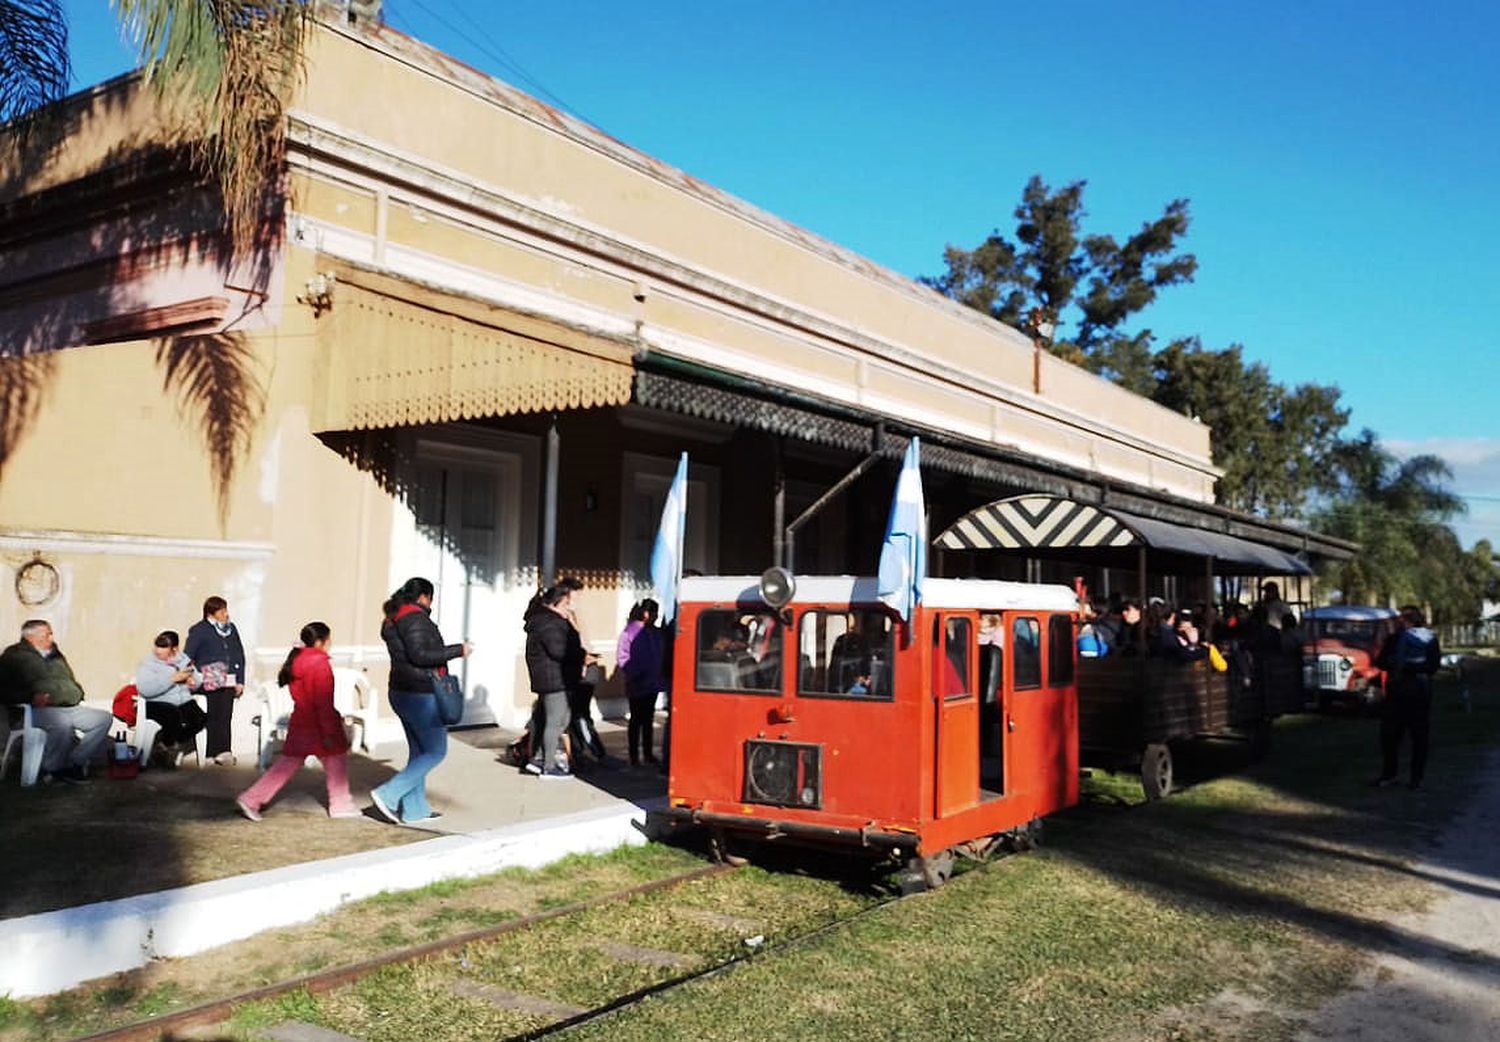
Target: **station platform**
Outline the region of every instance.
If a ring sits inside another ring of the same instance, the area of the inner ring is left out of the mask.
[[[253,763],[196,766],[191,757],[175,771],[148,770],[131,780],[99,778],[84,786],[57,784],[20,789],[11,777],[0,782],[0,824],[6,837],[9,886],[0,889],[0,978],[13,998],[48,994],[156,959],[194,954],[268,929],[303,922],[363,897],[516,867],[538,867],[574,853],[602,852],[643,840],[645,813],[665,802],[666,780],[653,765],[627,766],[624,727],[606,722],[598,725],[610,755],[604,764],[586,765],[571,781],[542,780],[499,761],[514,733],[495,728],[451,732],[447,758],[428,778],[429,801],[442,816],[420,828],[387,824],[369,811],[364,818],[335,820],[326,817],[323,773],[311,760],[254,823],[241,817],[232,799],[258,776]],[[350,757],[351,789],[358,805],[369,807],[368,792],[406,762],[404,742]]]

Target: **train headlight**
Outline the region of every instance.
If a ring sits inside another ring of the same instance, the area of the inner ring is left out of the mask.
[[[759,591],[762,600],[773,609],[778,611],[790,603],[795,594],[796,585],[794,576],[787,568],[774,566],[765,571],[760,578]]]

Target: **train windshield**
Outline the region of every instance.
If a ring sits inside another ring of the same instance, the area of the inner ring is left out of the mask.
[[[706,610],[698,616],[696,687],[701,690],[716,691],[781,692],[784,627],[773,613],[760,611]]]
[[[816,609],[803,612],[799,625],[800,693],[805,695],[884,699],[892,698],[895,626],[889,614],[877,609],[836,610]]]

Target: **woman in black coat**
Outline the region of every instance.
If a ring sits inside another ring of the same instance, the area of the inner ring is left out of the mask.
[[[202,619],[189,628],[182,652],[202,676],[198,691],[206,700],[206,757],[221,765],[233,765],[236,761],[231,748],[232,717],[235,701],[243,694],[245,681],[245,653],[238,630],[230,619],[226,599],[212,595],[204,601]]]
[[[381,631],[391,663],[388,689],[390,702],[405,731],[409,748],[408,762],[402,770],[370,793],[377,812],[389,822],[415,824],[436,817],[425,796],[425,778],[446,757],[447,731],[440,716],[431,673],[445,671],[447,661],[468,655],[473,647],[468,643],[444,644],[440,631],[430,617],[434,585],[423,577],[409,579],[384,605],[385,620]]]
[[[571,720],[569,689],[580,682],[585,657],[579,635],[568,616],[573,590],[561,583],[543,591],[535,610],[528,613],[525,625],[527,639],[525,654],[531,688],[537,699],[533,714],[532,757],[523,769],[549,779],[571,777],[561,739]]]

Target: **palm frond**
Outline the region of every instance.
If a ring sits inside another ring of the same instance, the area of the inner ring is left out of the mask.
[[[157,344],[157,364],[163,368],[164,390],[176,393],[184,411],[195,415],[207,449],[221,527],[227,522],[230,490],[236,469],[249,448],[264,408],[264,392],[257,376],[254,358],[244,335],[236,331],[212,334],[166,338]]]
[[[302,53],[311,17],[310,3],[301,0],[111,0],[137,44],[148,78],[166,92],[186,96],[200,125],[195,136],[194,161],[201,174],[217,183],[221,193],[234,252],[243,257],[261,246],[282,182],[285,151],[284,112],[302,70]]]
[[[67,46],[67,24],[61,0],[0,0],[0,124],[8,123],[67,93],[71,75]]]
[[[49,353],[14,355],[0,354],[0,473],[34,423],[56,368],[56,355]]]

